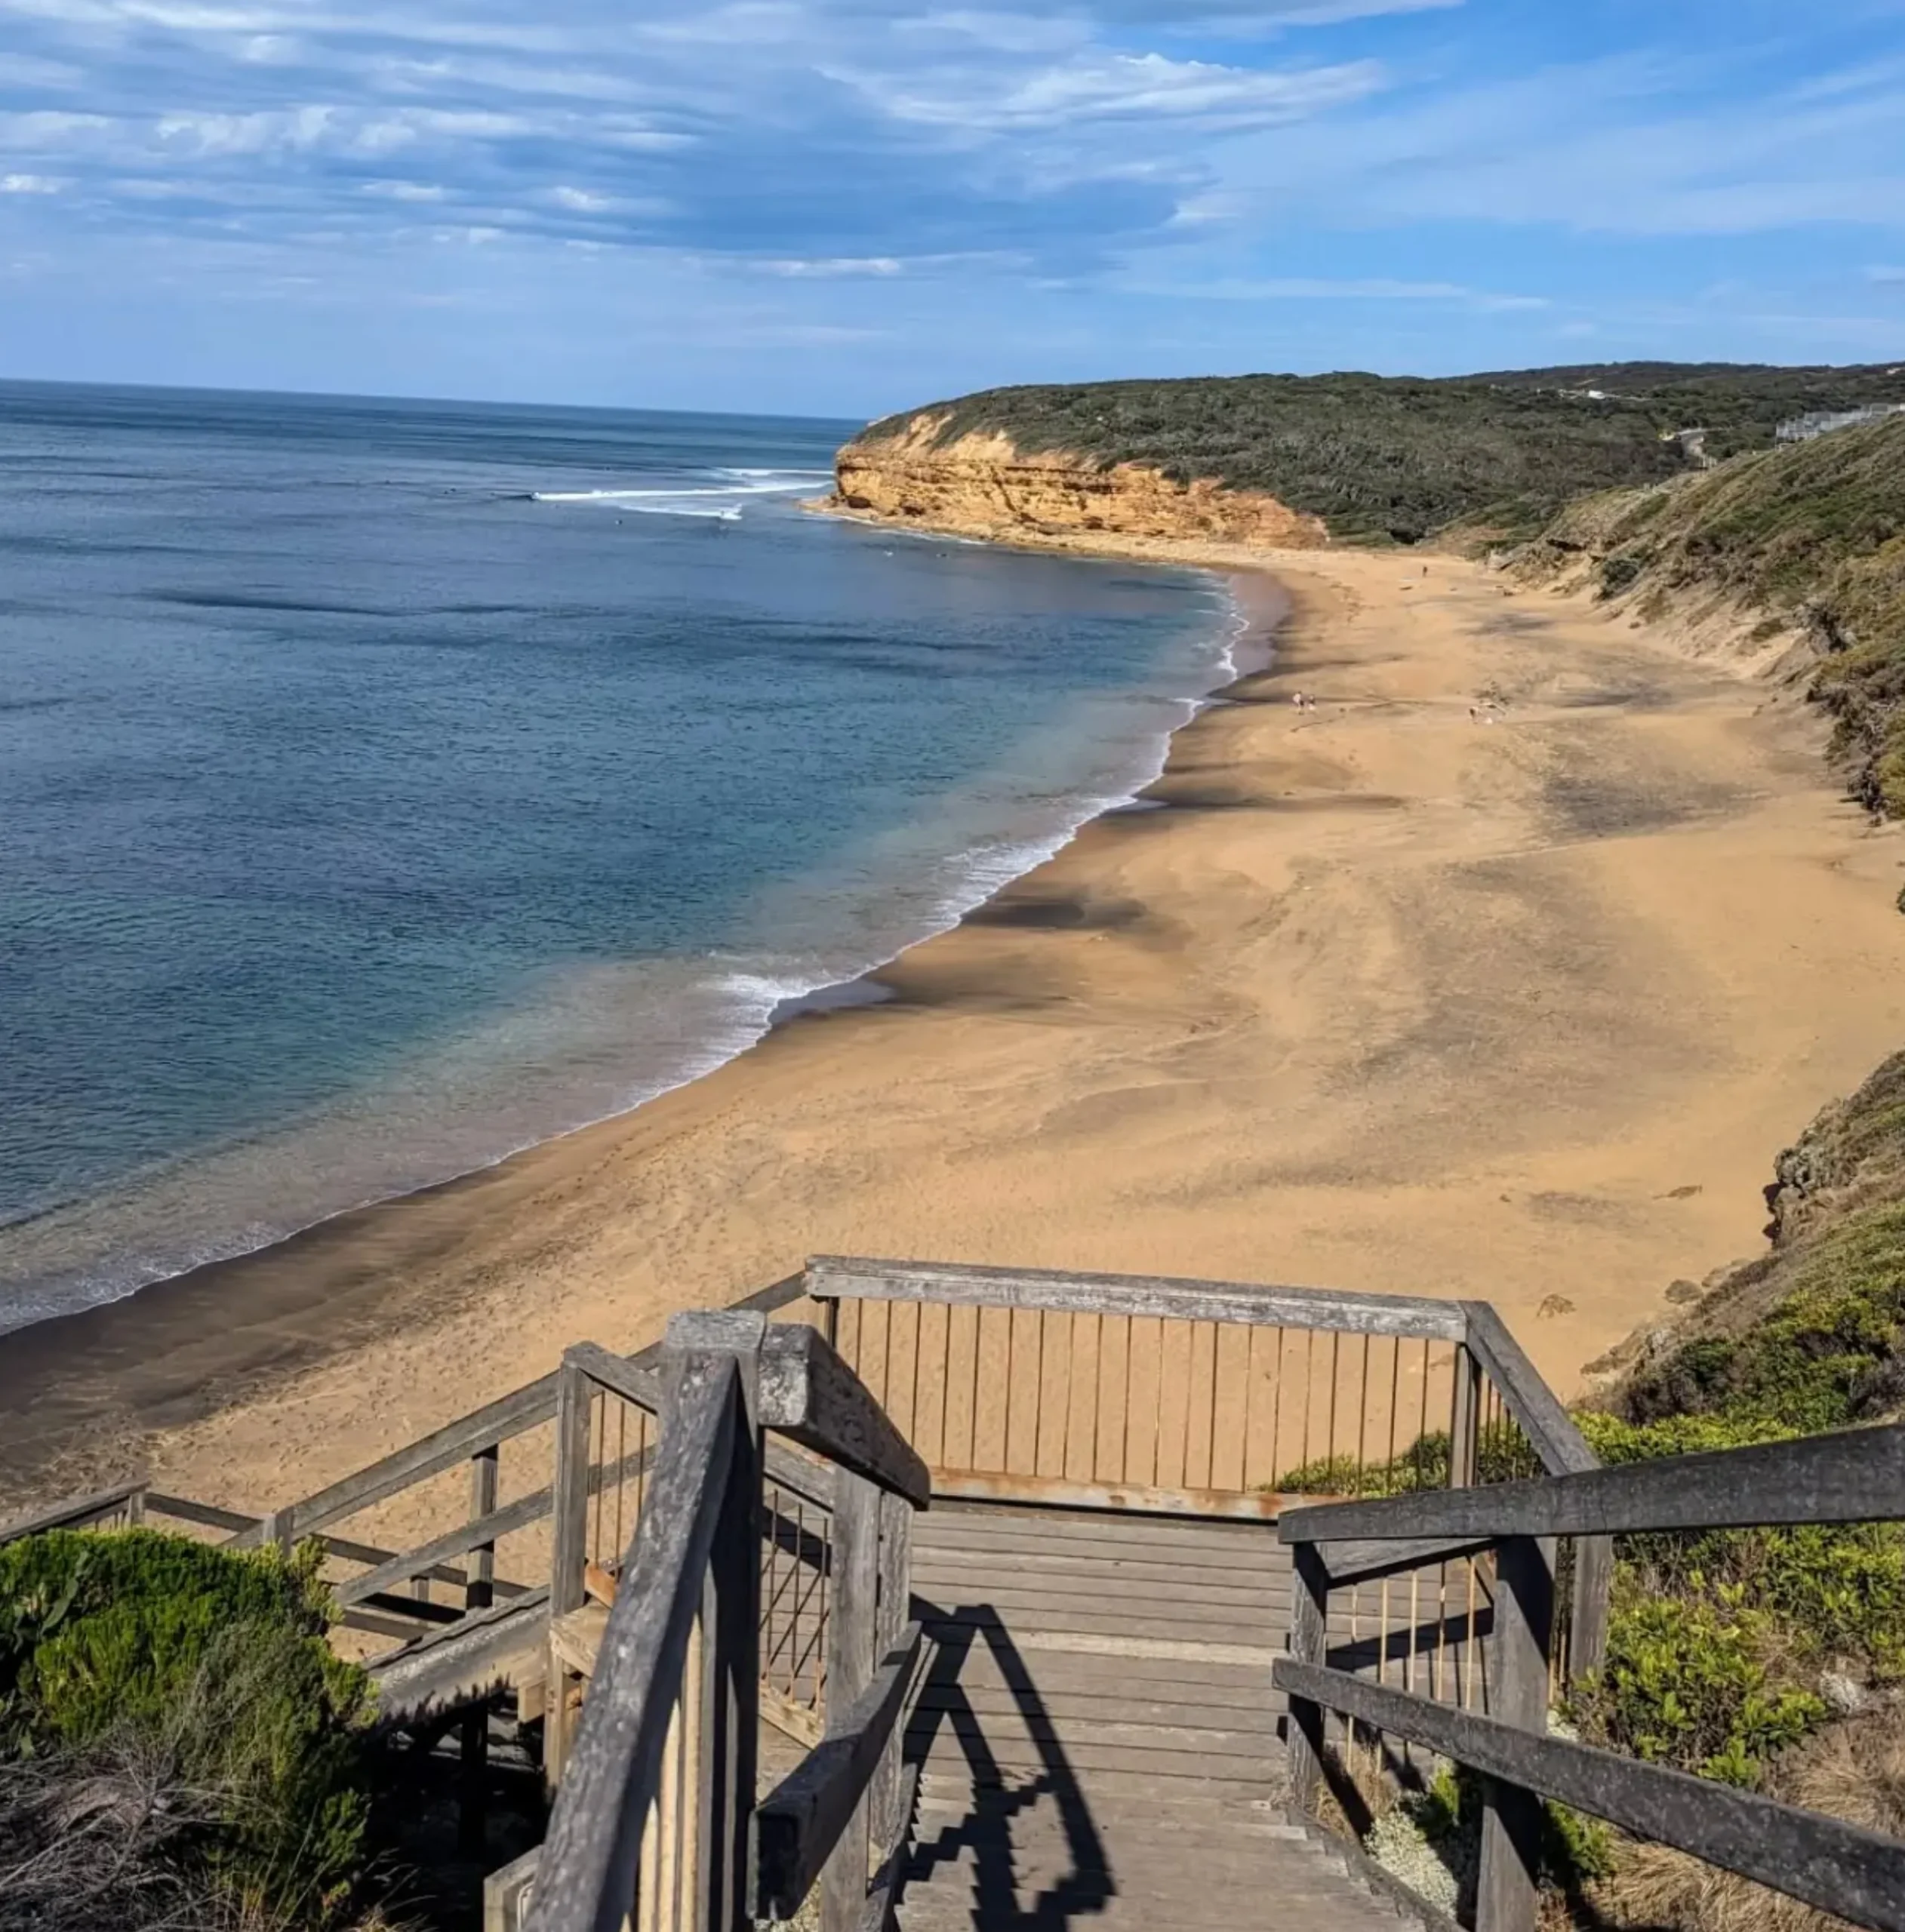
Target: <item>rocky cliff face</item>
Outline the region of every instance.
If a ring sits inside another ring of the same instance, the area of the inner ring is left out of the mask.
[[[1022,455],[1005,437],[995,434],[969,434],[942,448],[935,445],[945,417],[928,411],[909,419],[897,433],[849,443],[836,457],[836,505],[842,509],[985,537],[1079,532],[1137,537],[1211,540],[1277,547],[1317,548],[1330,540],[1323,521],[1297,512],[1266,494],[1227,490],[1206,480],[1181,485],[1153,469],[1130,463],[1103,468],[1061,451]]]

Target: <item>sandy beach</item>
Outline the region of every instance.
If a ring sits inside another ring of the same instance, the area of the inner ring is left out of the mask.
[[[1678,640],[1453,559],[1346,551],[1250,555],[1131,545],[1130,552],[1232,569],[1260,623],[1293,599],[1272,670],[1247,678],[1177,736],[1166,774],[1140,806],[1091,824],[1057,858],[879,975],[886,1001],[794,1021],[716,1073],[645,1107],[444,1188],[342,1218],[286,1244],[6,1338],[0,1361],[0,1491],[44,1492],[140,1467],[168,1489],[248,1508],[306,1491],[551,1367],[569,1341],[641,1345],[676,1307],[731,1301],[823,1251],[1219,1277],[1492,1300],[1558,1386],[1666,1304],[1668,1286],[1756,1250],[1773,1158],[1816,1111],[1905,1040],[1905,924],[1895,908],[1905,843],[1839,796],[1820,758],[1823,728],[1796,696]]]

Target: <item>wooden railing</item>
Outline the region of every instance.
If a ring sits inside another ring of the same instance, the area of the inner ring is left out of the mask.
[[[1905,1932],[1905,1843],[1743,1790],[1548,1734],[1556,1539],[1905,1519],[1905,1425],[1479,1487],[1308,1508],[1284,1516],[1278,1534],[1293,1547],[1297,1581],[1286,1657],[1273,1670],[1291,1701],[1290,1758],[1294,1801],[1311,1809],[1330,1771],[1324,1713],[1485,1774],[1475,1932],[1531,1932],[1535,1923],[1540,1800],[1554,1800],[1879,1932]],[[1497,1575],[1488,1715],[1454,1709],[1330,1666],[1326,1659],[1330,1592],[1407,1565],[1484,1551],[1493,1552]]]
[[[1272,1520],[1315,1496],[1437,1490],[1596,1468],[1598,1460],[1505,1325],[1487,1303],[1269,1285],[983,1268],[826,1257],[810,1261],[803,1283],[836,1346],[931,1467],[934,1494],[952,1498]],[[1412,1690],[1420,1671],[1455,1702],[1481,1702],[1482,1674],[1469,1666],[1485,1643],[1494,1581],[1490,1567],[1459,1559],[1411,1577],[1393,1572],[1351,1597],[1346,1611],[1367,1641],[1379,1681],[1393,1672]],[[1605,1539],[1583,1538],[1568,1553],[1568,1601],[1556,1666],[1568,1674],[1595,1667],[1603,1654],[1611,1551]]]
[[[633,1538],[608,1595],[612,1598],[535,1875],[528,1922],[534,1932],[704,1932],[789,1916],[817,1881],[827,1932],[885,1922],[906,1813],[898,1762],[900,1722],[920,1646],[919,1628],[907,1624],[910,1512],[929,1498],[926,1469],[824,1340],[804,1326],[771,1327],[759,1313],[677,1315],[658,1359],[660,1429]],[[831,1471],[831,1620],[826,1735],[796,1772],[757,1806],[754,1786],[761,1654],[759,1535],[771,1428],[826,1460]],[[561,1374],[552,1615],[581,1607],[575,1574],[586,1571],[585,1484],[562,1471],[583,1466],[590,1383],[639,1402],[648,1394],[623,1363],[572,1352]]]

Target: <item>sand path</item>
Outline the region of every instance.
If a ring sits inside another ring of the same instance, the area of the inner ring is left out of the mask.
[[[891,1003],[797,1022],[694,1087],[447,1189],[352,1217],[279,1248],[10,1342],[0,1380],[0,1470],[47,1487],[48,1449],[76,1429],[90,1467],[144,1460],[168,1487],[245,1506],[306,1490],[549,1367],[571,1339],[639,1345],[674,1306],[730,1300],[822,1251],[1276,1281],[1493,1300],[1557,1384],[1664,1304],[1668,1285],[1756,1248],[1771,1158],[1813,1113],[1905,1039],[1905,924],[1894,909],[1905,843],[1836,798],[1820,766],[1819,726],[1794,698],[1565,598],[1522,591],[1467,563],[1332,552],[1269,560],[1299,602],[1277,663],[1180,734],[1155,805],[1099,821],[1053,862],[883,974]]]

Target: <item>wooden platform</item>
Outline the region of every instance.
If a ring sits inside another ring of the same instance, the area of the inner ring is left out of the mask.
[[[1111,1931],[1327,1923],[1343,1932],[1396,1932],[1396,1913],[1284,1814],[1283,1701],[1269,1681],[1291,1586],[1288,1552],[1265,1524],[939,1503],[915,1522],[914,1603],[938,1646],[907,1736],[908,1755],[923,1766],[919,1817],[900,1915],[903,1932],[991,1932],[1088,1921]]]

